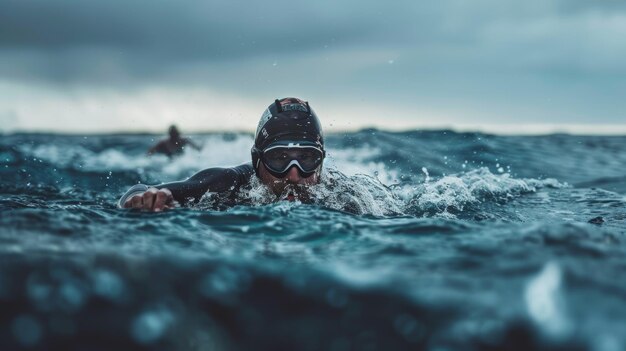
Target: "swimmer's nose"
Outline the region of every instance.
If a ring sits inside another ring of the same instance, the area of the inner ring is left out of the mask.
[[[296,166],[294,165],[289,169],[285,178],[289,183],[295,184],[299,184],[299,182],[303,179],[300,175]]]

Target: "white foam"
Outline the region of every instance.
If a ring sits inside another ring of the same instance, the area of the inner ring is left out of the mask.
[[[312,198],[316,199],[315,203],[329,208],[363,214],[378,216],[401,215],[435,216],[449,218],[456,217],[448,211],[459,212],[469,205],[484,202],[506,202],[527,193],[532,193],[543,187],[559,187],[564,185],[553,179],[540,180],[534,179],[513,179],[510,174],[493,174],[486,168],[477,169],[463,174],[446,176],[436,180],[419,184],[389,187],[376,178],[363,174],[347,175],[332,166],[327,166],[323,171],[320,183],[309,188]],[[256,205],[264,205],[276,202],[276,196],[254,176],[249,187],[241,190],[240,201]],[[213,201],[210,194],[206,200]]]
[[[403,214],[403,204],[393,193],[391,189],[377,179],[367,175],[359,174],[348,176],[330,166],[324,171],[321,183],[311,188],[312,192],[316,198],[320,199],[323,205],[332,208],[342,210],[348,208],[353,212],[361,214],[369,214],[379,216],[398,214]]]
[[[325,161],[328,166],[339,170],[343,173],[349,176],[353,176],[359,174],[367,175],[378,179],[382,183],[386,185],[394,184],[398,182],[398,171],[392,168],[388,165],[382,162],[374,162],[370,160],[382,154],[380,148],[362,147],[357,148],[337,149],[329,149],[327,152],[328,156]]]
[[[29,156],[49,162],[60,167],[73,167],[96,172],[109,171],[136,170],[142,173],[146,171],[152,171],[163,174],[165,177],[172,178],[189,175],[204,168],[221,166],[226,167],[242,164],[250,161],[250,147],[253,143],[251,135],[240,134],[226,140],[222,135],[212,135],[194,138],[194,142],[201,144],[201,150],[197,151],[188,147],[183,154],[178,157],[170,159],[163,155],[148,156],[143,152],[139,154],[127,152],[118,148],[107,149],[101,152],[94,152],[80,145],[56,145],[52,144],[32,146],[26,144],[21,146],[21,151]]]
[[[561,296],[561,285],[562,275],[560,267],[555,262],[549,262],[544,267],[540,273],[529,282],[526,288],[524,297],[529,315],[533,321],[543,328],[546,333],[553,337],[562,337],[569,332],[571,328],[571,324],[566,316],[564,302]]]
[[[507,201],[524,194],[534,192],[543,187],[558,187],[567,186],[554,179],[539,180],[535,179],[515,179],[509,173],[499,174],[493,174],[486,168],[480,168],[463,174],[446,176],[434,181],[429,181],[422,184],[407,186],[396,188],[394,194],[404,200],[409,210],[439,213],[445,217],[450,217],[448,210],[462,211],[467,205],[484,201]]]

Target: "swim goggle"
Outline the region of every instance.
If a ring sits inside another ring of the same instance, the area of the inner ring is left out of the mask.
[[[306,178],[314,174],[317,169],[322,163],[324,156],[324,151],[318,146],[295,143],[290,143],[286,145],[270,145],[262,151],[261,160],[270,174],[278,178],[284,178],[291,167],[296,166],[299,172],[301,177]]]

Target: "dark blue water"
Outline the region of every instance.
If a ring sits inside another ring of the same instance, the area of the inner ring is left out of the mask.
[[[312,190],[323,201],[317,205],[283,202],[274,204],[260,185],[242,195],[255,204],[218,211],[210,194],[194,208],[180,208],[162,213],[146,213],[115,209],[115,202],[130,185],[140,182],[149,184],[182,179],[205,167],[235,165],[248,161],[252,137],[244,134],[198,135],[193,139],[204,145],[200,152],[190,150],[176,160],[143,155],[156,136],[144,135],[71,136],[22,134],[1,136],[0,154],[0,350],[24,349],[293,350],[625,350],[626,342],[626,137],[568,136],[513,137],[443,131],[394,133],[369,130],[328,136],[328,157],[323,182]]]

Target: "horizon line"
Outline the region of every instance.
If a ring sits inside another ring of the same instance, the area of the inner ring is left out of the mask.
[[[502,124],[460,124],[453,126],[443,124],[441,125],[389,126],[364,125],[359,127],[325,127],[325,134],[355,133],[366,130],[374,130],[385,132],[398,133],[416,131],[444,132],[485,134],[505,136],[535,136],[558,135],[587,136],[626,136],[626,124],[602,124],[598,125],[580,124],[528,124],[524,125]],[[12,130],[0,130],[0,135],[25,134],[48,134],[73,136],[88,135],[165,135],[167,130],[159,128],[94,130],[70,130],[38,128],[24,129],[16,128]],[[223,133],[246,134],[254,135],[254,129],[250,128],[230,129],[219,129],[181,128],[184,135],[197,135]]]

